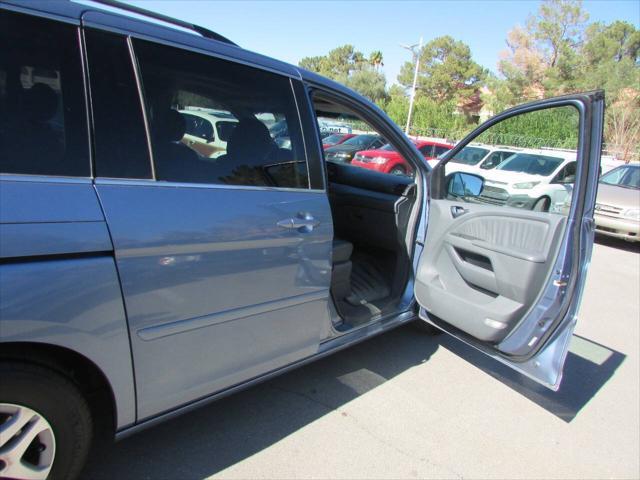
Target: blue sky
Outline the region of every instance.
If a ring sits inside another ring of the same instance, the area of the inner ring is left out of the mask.
[[[447,34],[468,44],[476,61],[482,65],[495,71],[500,51],[504,49],[506,34],[515,24],[524,24],[528,14],[535,12],[541,2],[526,0],[494,0],[476,1],[462,0],[410,2],[398,1],[304,1],[197,1],[146,0],[129,2],[142,7],[207,27],[229,38],[244,48],[295,64],[303,57],[325,54],[334,47],[348,43],[352,44],[367,55],[373,50],[382,50],[385,65],[383,69],[389,83],[395,83],[401,65],[410,58],[410,53],[398,45],[417,43],[421,34],[425,41]],[[619,19],[628,21],[640,27],[640,0],[586,0],[583,5],[590,15],[590,21],[610,22]]]

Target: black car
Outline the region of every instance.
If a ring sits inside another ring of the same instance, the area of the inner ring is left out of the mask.
[[[362,135],[357,135],[347,140],[343,143],[329,148],[325,150],[325,160],[340,163],[350,163],[355,155],[358,151],[376,149],[382,147],[386,142],[381,136],[373,134],[360,134]]]

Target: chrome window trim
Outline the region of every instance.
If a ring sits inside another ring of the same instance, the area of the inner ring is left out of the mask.
[[[79,25],[77,29],[81,61],[81,65],[84,90],[86,123],[88,147],[89,152],[90,174],[91,179],[95,177],[95,164],[94,141],[94,122],[90,88],[87,52],[84,31]]]
[[[305,138],[304,127],[303,127],[300,109],[298,103],[297,96],[293,85],[293,81],[291,77],[289,77],[289,83],[292,97],[293,97],[302,139],[303,144],[303,148],[305,156],[305,160],[307,176],[307,189],[311,189],[311,182],[309,164],[309,157]]]
[[[149,179],[136,179],[106,178],[100,177],[94,180],[96,185],[142,186],[178,188],[216,189],[217,190],[235,190],[258,191],[288,192],[293,193],[303,193],[326,194],[325,190],[317,189],[311,189],[259,186],[232,185],[222,184],[198,183],[175,182]]]
[[[149,160],[151,169],[151,175],[153,180],[157,179],[156,175],[153,151],[151,139],[149,121],[148,121],[146,104],[142,82],[140,76],[139,66],[131,38],[131,36],[127,36],[126,40],[137,89],[140,106],[142,110],[143,122],[145,130],[147,144],[149,156]]]
[[[18,174],[0,173],[0,181],[32,182],[35,183],[66,183],[89,184],[93,183],[93,178],[89,177],[56,176],[52,175],[30,174]]]

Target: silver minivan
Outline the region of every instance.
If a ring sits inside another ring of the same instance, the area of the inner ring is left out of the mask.
[[[378,107],[345,87],[299,68],[250,52],[209,30],[116,2],[25,2],[11,0],[0,3],[0,45],[0,79],[0,477],[70,479],[79,475],[94,438],[107,434],[117,439],[411,321],[426,332],[445,331],[554,390],[558,388],[581,297],[593,241],[593,215],[601,143],[604,102],[602,91],[544,100],[505,111],[467,135],[432,171],[412,142]],[[566,214],[530,211],[476,201],[484,188],[484,178],[470,173],[445,174],[444,165],[471,141],[487,143],[484,132],[530,116],[554,115],[554,111],[574,114],[578,165],[571,207]],[[382,137],[413,167],[414,176],[389,175],[324,158],[317,118],[356,125]],[[227,142],[214,157],[202,154],[185,140],[187,111],[223,113],[229,120],[221,134]],[[286,141],[272,136],[275,123],[286,126]]]

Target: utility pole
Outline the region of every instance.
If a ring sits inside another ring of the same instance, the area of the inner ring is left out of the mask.
[[[409,110],[405,130],[405,134],[409,136],[410,125],[414,101],[415,99],[416,89],[419,67],[420,56],[423,42],[423,38],[421,35],[420,39],[419,44],[415,44],[410,46],[400,44],[400,46],[412,52],[415,63],[415,68],[412,87],[410,98]],[[418,48],[417,52],[415,49],[416,45]]]

